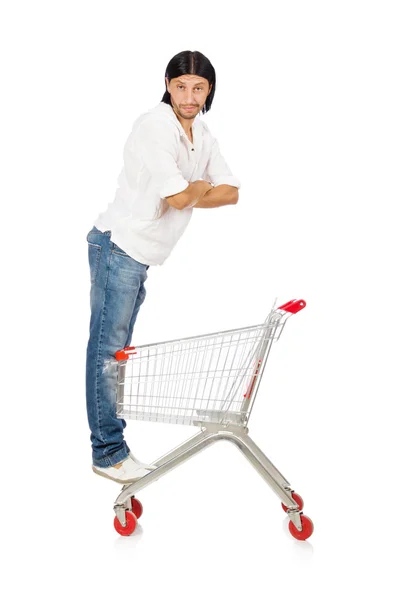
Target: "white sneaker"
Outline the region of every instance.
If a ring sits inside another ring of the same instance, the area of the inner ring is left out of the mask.
[[[142,468],[145,469],[150,470],[154,470],[157,468],[156,465],[151,465],[140,461],[130,452],[129,451],[129,455],[134,462]]]
[[[92,470],[97,474],[122,484],[131,483],[138,480],[151,472],[149,469],[142,468],[141,464],[136,463],[129,455],[122,463],[119,468],[111,467],[101,468],[103,467],[92,466]]]

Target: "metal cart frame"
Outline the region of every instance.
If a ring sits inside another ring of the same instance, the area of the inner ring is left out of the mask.
[[[312,534],[313,526],[311,520],[302,514],[303,500],[294,491],[288,481],[272,463],[248,434],[248,423],[273,341],[278,340],[289,317],[303,309],[307,304],[302,300],[292,300],[277,308],[273,307],[264,323],[259,325],[142,346],[128,347],[115,353],[118,364],[117,391],[117,415],[122,418],[189,424],[199,427],[200,431],[192,437],[161,457],[152,464],[153,470],[136,482],[124,485],[114,504],[116,530],[122,535],[131,535],[142,510],[140,503],[136,500],[134,495],[216,441],[225,440],[234,443],[279,498],[290,520],[289,527],[291,533],[296,539],[305,540]],[[136,511],[137,501],[141,508]]]

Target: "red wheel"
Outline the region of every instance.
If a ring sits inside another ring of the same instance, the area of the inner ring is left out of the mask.
[[[292,497],[298,505],[299,510],[300,512],[303,508],[304,504],[302,497],[298,494],[294,492],[292,493]],[[287,506],[283,503],[281,503],[284,511],[287,512]]]
[[[137,517],[131,511],[126,511],[126,525],[127,526],[123,527],[116,515],[114,521],[114,526],[116,530],[120,535],[124,536],[128,536],[132,534],[137,524]]]
[[[305,516],[306,515],[300,514],[302,526],[302,530],[300,531],[296,528],[292,521],[289,522],[289,530],[291,534],[294,538],[298,540],[303,541],[307,539],[312,535],[314,528],[313,523],[310,518]]]
[[[132,498],[131,501],[132,507],[132,511],[138,520],[140,518],[143,512],[143,507],[140,501],[135,498]]]

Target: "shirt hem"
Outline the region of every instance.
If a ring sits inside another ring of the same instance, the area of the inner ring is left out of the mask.
[[[168,256],[164,258],[162,262],[155,262],[146,260],[145,258],[134,250],[131,252],[125,245],[118,237],[119,236],[114,237],[114,233],[111,228],[98,218],[93,224],[96,228],[103,232],[107,231],[111,231],[111,235],[110,239],[118,246],[124,250],[128,255],[136,261],[145,266],[160,266],[165,261]]]

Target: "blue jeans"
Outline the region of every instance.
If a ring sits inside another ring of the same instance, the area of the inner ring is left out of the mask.
[[[93,464],[99,467],[109,467],[121,462],[128,456],[129,448],[123,437],[123,431],[126,426],[125,420],[116,418],[117,375],[117,364],[110,364],[108,359],[113,359],[116,351],[130,345],[134,326],[139,310],[145,298],[146,292],[144,285],[149,267],[137,261],[128,255],[111,240],[111,231],[102,232],[94,227],[87,235],[89,264],[91,280],[90,301],[91,310],[90,329],[86,361],[86,400],[88,421],[91,433]]]

